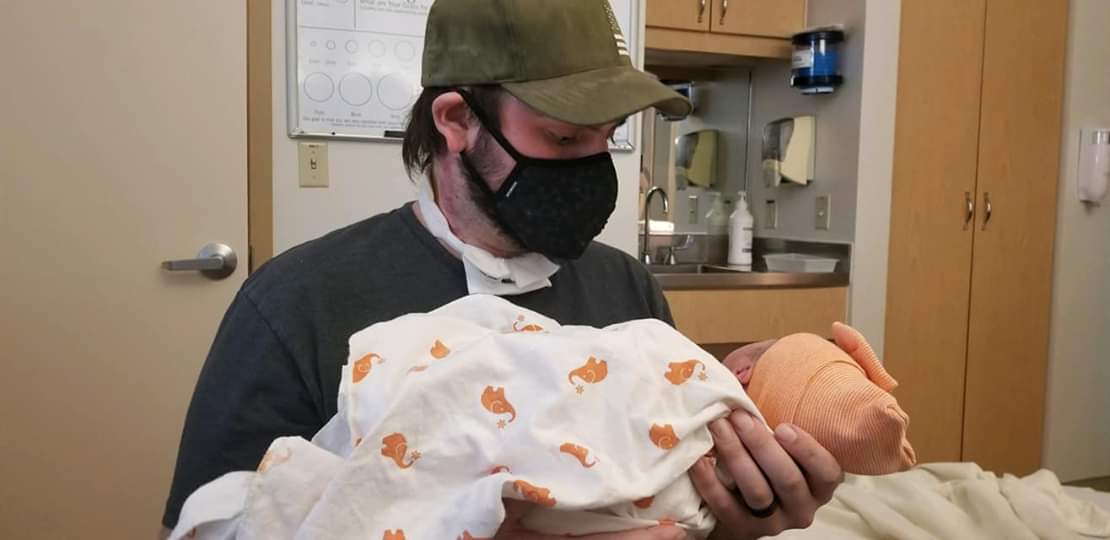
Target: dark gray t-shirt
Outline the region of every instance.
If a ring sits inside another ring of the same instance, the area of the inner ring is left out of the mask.
[[[418,222],[411,204],[336,231],[292,249],[273,259],[249,277],[226,313],[201,373],[185,421],[174,477],[163,520],[165,526],[173,528],[185,499],[198,487],[230,471],[254,469],[273,439],[282,436],[312,437],[336,412],[341,366],[347,362],[349,336],[367,326],[411,313],[430,311],[468,294],[463,266]],[[552,287],[506,298],[517,305],[545,315],[563,324],[602,326],[643,318],[657,318],[672,324],[670,311],[657,283],[640,263],[623,253],[595,241],[580,259],[566,262],[551,279]]]

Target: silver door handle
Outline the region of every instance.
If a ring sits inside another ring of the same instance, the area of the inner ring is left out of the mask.
[[[974,198],[970,192],[965,192],[966,212],[965,220],[963,230],[968,230],[974,218],[974,213],[975,207]]]
[[[722,8],[720,22],[720,26],[723,26],[725,23],[725,19],[728,8],[729,0],[722,0]]]
[[[987,228],[987,226],[992,217],[993,209],[990,194],[989,192],[985,192],[984,196],[985,208],[985,217],[983,222],[982,229],[984,232]]]
[[[706,9],[707,4],[707,0],[699,0],[699,5],[697,21],[699,23],[701,23],[703,19],[704,13]]]
[[[237,255],[228,245],[216,243],[209,243],[201,249],[196,258],[188,259],[162,261],[162,268],[169,271],[198,271],[211,279],[222,279],[231,275],[237,267]]]

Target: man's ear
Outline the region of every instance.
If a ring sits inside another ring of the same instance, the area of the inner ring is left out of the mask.
[[[468,137],[471,126],[476,121],[471,114],[470,110],[463,98],[457,92],[447,92],[435,98],[432,104],[432,115],[436,128],[445,139],[447,152],[460,153],[468,147]]]

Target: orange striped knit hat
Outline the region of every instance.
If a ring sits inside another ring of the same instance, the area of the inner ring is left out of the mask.
[[[796,334],[781,339],[768,349],[756,363],[747,390],[771,427],[787,422],[798,426],[812,435],[835,456],[846,472],[858,474],[885,474],[905,470],[916,463],[915,453],[906,437],[909,418],[891,394],[897,383],[885,370],[871,347],[857,331],[837,322],[833,328],[833,335],[839,347],[814,334]]]

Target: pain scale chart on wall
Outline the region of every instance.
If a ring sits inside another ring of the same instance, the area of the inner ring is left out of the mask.
[[[423,39],[428,11],[435,0],[286,0],[286,50],[288,100],[287,113],[288,135],[295,138],[303,137],[360,140],[397,141],[403,136],[409,110],[421,91],[420,80]],[[638,20],[632,3],[639,5],[639,0],[609,0],[632,52],[638,55]],[[610,148],[617,150],[633,150],[638,114],[617,130]]]

